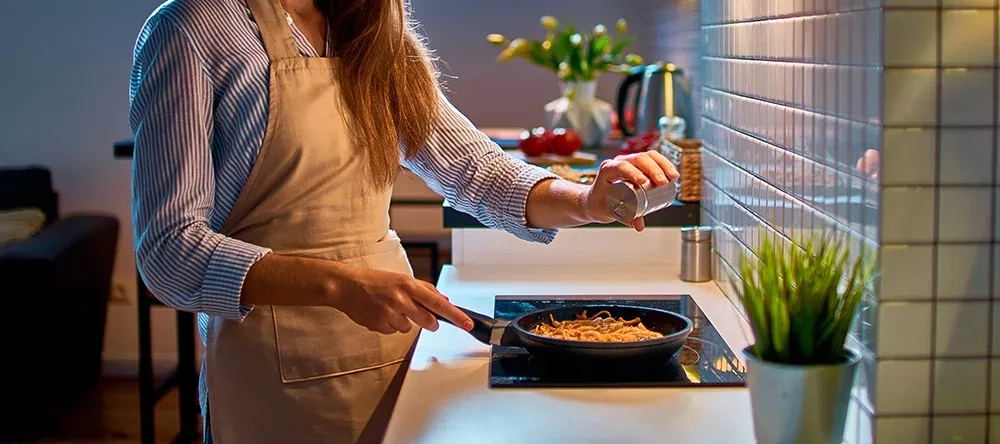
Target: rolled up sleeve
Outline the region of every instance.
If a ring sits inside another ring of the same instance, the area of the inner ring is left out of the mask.
[[[413,158],[404,160],[404,166],[422,178],[430,188],[447,199],[456,209],[471,215],[488,227],[505,230],[523,240],[542,243],[550,243],[558,232],[554,229],[536,229],[528,227],[526,216],[526,207],[529,193],[540,181],[559,178],[547,170],[528,164],[507,154],[487,136],[480,131],[441,94],[440,99],[440,114],[431,137],[426,146]]]
[[[130,107],[129,118],[135,145],[132,180],[133,227],[137,266],[144,281],[154,296],[166,305],[179,310],[204,313],[242,322],[252,307],[239,305],[244,280],[250,267],[271,250],[222,235],[209,228],[209,220],[214,206],[215,178],[211,152],[212,116],[212,86],[196,51],[184,32],[166,19],[153,15],[142,30],[136,45],[130,88]]]

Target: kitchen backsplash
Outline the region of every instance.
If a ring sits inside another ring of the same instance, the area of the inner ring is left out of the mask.
[[[878,248],[880,278],[868,294],[850,340],[864,355],[851,408],[850,443],[1000,442],[1000,304],[994,304],[995,276],[1000,275],[1000,253],[995,244],[1000,211],[996,189],[998,171],[997,0],[702,0],[665,0],[656,19],[660,55],[683,66],[694,51],[700,59],[700,135],[706,145],[703,160],[707,184],[703,217],[714,226],[717,280],[732,300],[738,254],[757,248],[764,236],[786,243],[804,233],[832,227],[851,236],[856,247]],[[873,176],[858,170],[858,162],[868,149],[880,153],[881,172]],[[700,25],[700,43],[694,46],[684,36]]]

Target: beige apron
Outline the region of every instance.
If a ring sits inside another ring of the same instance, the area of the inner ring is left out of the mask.
[[[333,58],[301,57],[278,0],[246,0],[260,31],[271,62],[269,120],[259,156],[222,232],[234,238],[270,248],[277,254],[323,258],[357,266],[413,274],[405,253],[395,233],[390,230],[388,212],[391,189],[376,190],[366,181],[365,160],[351,143],[334,74],[338,64]],[[210,426],[215,444],[380,442],[419,329],[407,334],[383,335],[366,330],[335,309],[322,307],[256,306],[242,324],[214,317],[208,326],[206,364]]]

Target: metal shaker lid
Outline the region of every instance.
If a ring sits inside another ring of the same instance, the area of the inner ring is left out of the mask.
[[[693,242],[707,241],[711,240],[711,237],[713,228],[709,226],[696,226],[692,227],[683,227],[681,230],[681,236],[683,241],[695,241]]]
[[[625,224],[630,223],[643,214],[647,206],[645,191],[641,188],[624,181],[615,181],[608,189],[606,193],[606,205],[612,216],[618,221]]]

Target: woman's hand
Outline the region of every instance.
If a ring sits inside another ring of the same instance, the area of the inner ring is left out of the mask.
[[[472,320],[456,307],[431,284],[404,274],[371,269],[358,269],[351,280],[347,281],[343,287],[332,292],[333,296],[330,305],[345,313],[356,323],[376,332],[390,334],[398,332],[406,333],[412,330],[411,320],[422,328],[435,332],[438,327],[437,319],[432,313],[436,313],[460,328],[469,331],[473,328]]]
[[[660,186],[678,178],[679,174],[676,168],[667,158],[657,151],[650,151],[619,156],[602,162],[597,177],[587,193],[585,204],[586,211],[590,219],[603,223],[609,223],[615,220],[606,206],[605,195],[611,184],[620,179],[628,181],[640,186],[648,182]],[[642,231],[644,227],[644,220],[640,217],[629,224],[637,231]]]
[[[357,267],[339,262],[322,259],[268,254],[252,266],[247,274],[241,294],[241,305],[258,305],[319,306],[332,307],[346,313],[354,322],[371,330],[387,334],[398,332],[409,332],[412,328],[411,320],[420,327],[433,331],[438,327],[437,319],[429,310],[433,311],[460,328],[471,331],[472,321],[432,285],[405,274]]]

